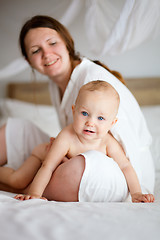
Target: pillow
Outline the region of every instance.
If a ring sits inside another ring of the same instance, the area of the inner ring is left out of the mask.
[[[54,107],[52,106],[42,105],[38,105],[30,103],[28,103],[16,100],[6,99],[0,99],[0,125],[4,124],[7,120],[8,117],[16,117],[28,119],[38,126],[40,128],[50,136],[54,136],[55,137],[59,132],[61,130],[56,111]],[[158,106],[145,106],[141,107],[143,113],[147,123],[148,127],[153,138],[153,141],[151,146],[151,150],[155,165],[157,171],[160,171],[160,116],[160,105],[156,105]]]
[[[0,125],[4,124],[4,122],[6,122],[8,117],[15,117],[28,119],[38,126],[40,128],[50,136],[54,136],[54,137],[58,134],[60,130],[60,126],[55,108],[53,106],[43,105],[38,105],[30,103],[23,102],[18,100],[5,99],[1,99],[0,102]]]
[[[152,136],[152,141],[151,150],[155,165],[156,171],[160,171],[160,105],[156,105],[154,106],[149,106],[141,107],[143,113],[147,123],[149,129]]]

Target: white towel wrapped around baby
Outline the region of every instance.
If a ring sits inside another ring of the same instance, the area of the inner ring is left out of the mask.
[[[123,201],[127,198],[128,194],[128,189],[125,177],[124,176],[117,163],[111,158],[107,156],[103,153],[93,150],[81,154],[85,159],[85,168],[81,181],[79,191],[79,201],[82,202],[118,202]]]

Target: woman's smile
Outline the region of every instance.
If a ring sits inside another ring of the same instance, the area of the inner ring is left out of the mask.
[[[46,75],[56,81],[56,78],[61,76],[61,77],[65,82],[65,75],[69,68],[70,71],[70,64],[71,66],[70,60],[69,53],[64,42],[60,36],[54,29],[46,28],[38,28],[34,29],[30,29],[25,38],[26,51],[27,53],[29,63],[31,64],[33,68],[34,68],[41,73]]]
[[[55,60],[45,63],[45,67],[46,65],[47,67],[52,65],[56,63],[58,60],[59,59],[55,59]]]

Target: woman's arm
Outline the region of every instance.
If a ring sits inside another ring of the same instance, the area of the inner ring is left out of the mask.
[[[109,143],[107,147],[107,150],[108,156],[112,158],[116,161],[124,175],[126,179],[130,193],[132,198],[132,202],[153,202],[154,200],[154,196],[151,194],[142,194],[141,187],[136,173],[130,162],[127,158],[122,148],[116,139],[110,135],[109,138]]]

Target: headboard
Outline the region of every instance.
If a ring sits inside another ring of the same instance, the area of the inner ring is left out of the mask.
[[[48,89],[48,83],[46,82],[36,82],[30,83],[26,82],[20,83],[15,82],[13,83],[9,83],[7,89],[7,97],[23,101],[35,103],[39,104],[43,104],[50,105],[51,103],[50,97]],[[160,78],[134,78],[130,79],[126,79],[126,85],[130,90],[133,94],[141,106],[142,105],[155,105],[160,104]]]
[[[135,97],[140,105],[156,105],[160,104],[160,78],[156,77],[158,78],[139,78],[127,79],[126,82],[127,87],[128,87]]]
[[[7,97],[13,99],[19,100],[32,103],[48,105],[51,105],[50,95],[49,93],[48,86],[48,82],[21,82],[23,83],[16,82],[12,82],[14,83],[9,83],[7,87]]]

